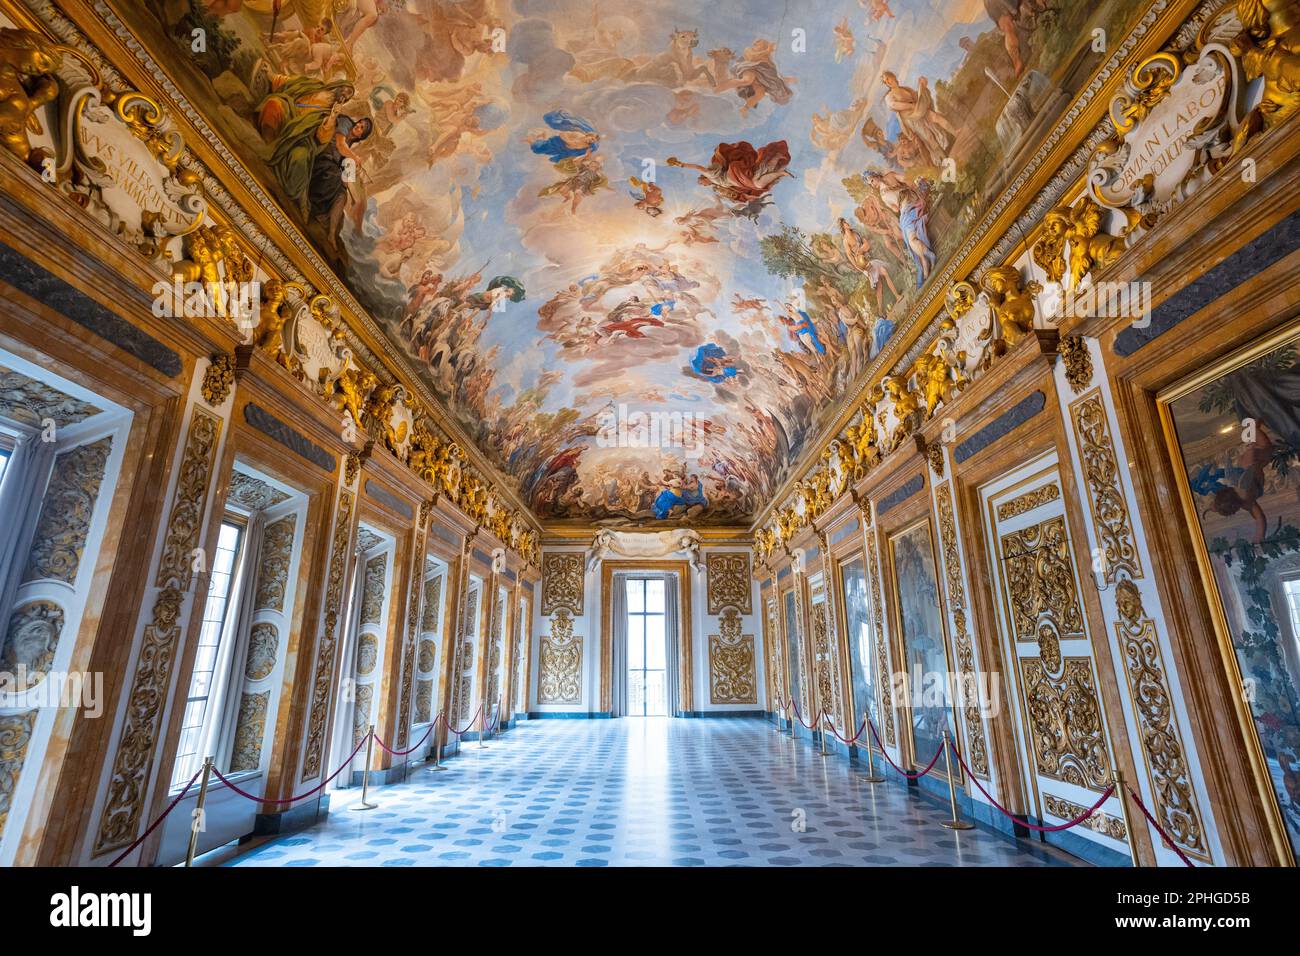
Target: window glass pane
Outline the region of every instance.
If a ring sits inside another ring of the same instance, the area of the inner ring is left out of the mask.
[[[644,679],[645,671],[629,671],[628,678],[628,714],[633,715],[640,715],[644,713],[645,701],[645,688]]]
[[[627,667],[632,668],[640,668],[644,666],[644,642],[645,620],[643,616],[637,615],[630,615],[628,621],[627,647],[628,653]]]
[[[0,483],[2,483],[8,464],[10,456],[10,452],[0,449]]]
[[[221,718],[215,707],[210,707],[208,696],[211,689],[220,641],[226,623],[236,611],[231,595],[232,581],[243,533],[239,525],[224,521],[220,529],[209,578],[209,584],[202,615],[202,625],[191,678],[181,737],[173,770],[172,785],[177,787],[187,781],[197,768],[201,756],[196,752],[202,741],[204,727]]]
[[[663,615],[647,615],[646,620],[646,668],[661,669],[665,667],[665,619]]]
[[[645,716],[667,716],[667,709],[665,675],[664,671],[646,671],[645,710]]]
[[[639,612],[644,610],[644,587],[645,583],[643,579],[630,579],[626,582],[628,605],[629,612]]]
[[[663,579],[651,579],[646,582],[646,611],[662,613],[664,609],[664,593],[665,583]]]

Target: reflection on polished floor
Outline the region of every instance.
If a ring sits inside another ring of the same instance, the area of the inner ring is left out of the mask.
[[[438,775],[414,768],[409,781],[370,791],[378,810],[350,812],[360,791],[336,792],[329,819],[313,828],[266,843],[232,861],[239,866],[541,866],[826,866],[1040,866],[1072,863],[1067,855],[980,829],[955,834],[940,827],[945,808],[892,782],[873,786],[862,782],[842,757],[820,758],[806,742],[793,743],[759,719],[672,720],[665,717],[615,720],[547,720],[524,723],[481,750],[471,743]],[[807,829],[794,833],[791,821],[802,810]]]

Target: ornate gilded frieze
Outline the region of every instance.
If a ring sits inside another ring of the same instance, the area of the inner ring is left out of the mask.
[[[1039,774],[1100,792],[1110,785],[1112,767],[1104,730],[1101,706],[1090,657],[1063,657],[1060,646],[1062,640],[1087,640],[1064,516],[1058,515],[1001,537],[1002,559],[1017,641],[1038,643],[1038,656],[1021,656],[1019,660],[1029,725],[1030,745]]]
[[[741,634],[742,624],[740,614],[733,608],[727,608],[719,621],[720,634],[709,635],[711,704],[757,704],[756,666],[754,648],[754,635]]]
[[[819,705],[830,717],[833,721],[841,722],[839,716],[842,712],[838,672],[835,662],[835,650],[832,645],[830,630],[828,626],[827,605],[824,600],[811,605],[812,645],[814,654]]]
[[[1060,489],[1058,484],[1052,482],[1038,487],[1032,490],[1000,504],[997,511],[998,519],[1004,521],[1015,517],[1059,499],[1060,495]]]
[[[583,554],[578,552],[557,552],[543,554],[541,610],[542,616],[549,616],[561,608],[566,608],[576,616],[583,616],[585,563]]]
[[[881,577],[874,530],[870,528],[870,513],[864,510],[864,526],[867,530],[866,554],[872,599],[873,630],[875,637],[877,692],[880,700],[882,717],[884,726],[880,731],[886,743],[893,747],[896,743],[895,722],[887,646],[885,634]]]
[[[1209,852],[1182,742],[1175,720],[1158,636],[1154,623],[1145,611],[1140,591],[1131,580],[1123,579],[1116,584],[1116,600],[1119,617],[1115,627],[1123,658],[1123,667],[1130,698],[1134,703],[1139,725],[1138,729],[1156,802],[1155,810],[1162,826],[1188,851],[1208,860]]]
[[[439,626],[437,616],[440,610],[443,575],[438,574],[425,580],[424,586],[423,605],[421,615],[421,630],[428,632],[435,632]]]
[[[1101,570],[1107,583],[1113,583],[1120,569],[1136,580],[1143,576],[1142,564],[1132,531],[1125,496],[1120,483],[1119,468],[1099,387],[1069,405],[1070,415],[1089,499],[1095,541],[1105,554]]]
[[[253,625],[250,631],[249,645],[245,668],[245,678],[250,681],[264,680],[273,673],[277,661],[279,645],[279,633],[275,625],[268,622],[260,622]]]
[[[386,586],[388,555],[378,555],[368,560],[365,564],[363,590],[360,620],[362,624],[377,624],[381,622]]]
[[[573,633],[573,619],[567,609],[560,609],[550,618],[550,632],[542,637],[539,661],[539,683],[538,704],[577,703],[581,701],[582,651],[582,637]]]
[[[401,659],[401,677],[397,713],[398,728],[397,733],[398,748],[405,748],[408,739],[413,702],[412,693],[416,663],[418,639],[417,632],[422,611],[420,603],[424,590],[423,581],[424,556],[428,523],[428,509],[422,504],[415,538],[414,559],[411,567],[407,601],[405,634],[403,639]]]
[[[0,836],[4,831],[12,800],[30,743],[38,710],[33,709],[20,713],[0,715]]]
[[[222,426],[221,420],[196,406],[193,411],[182,455],[174,499],[166,521],[166,530],[159,564],[154,580],[156,593],[130,683],[125,718],[113,763],[107,794],[93,849],[96,855],[128,845],[138,831],[147,795],[146,784],[158,741],[158,731],[171,682],[173,663],[182,633],[182,620],[193,576],[193,554],[199,544],[203,528],[204,505],[213,474]]]
[[[47,419],[60,428],[78,423],[100,413],[101,409],[89,403],[72,397],[42,382],[0,365],[0,417],[31,428],[41,428]]]
[[[769,596],[766,600],[766,634],[767,674],[773,698],[769,705],[774,709],[783,709],[787,699],[784,683],[784,669],[781,665],[781,656],[780,652],[778,606],[775,596]]]
[[[361,684],[355,686],[353,718],[352,747],[357,746],[363,740],[372,720],[372,712],[374,688],[369,684]]]
[[[258,610],[284,611],[286,589],[291,563],[297,516],[289,515],[269,524],[264,528],[254,606]]]
[[[752,614],[752,579],[748,552],[722,553],[709,551],[706,555],[707,589],[707,614],[712,615],[720,614],[725,607],[735,607],[744,615]]]
[[[1123,842],[1127,841],[1127,830],[1122,819],[1096,811],[1082,824],[1098,833],[1117,841]],[[1048,814],[1064,821],[1076,819],[1086,813],[1088,808],[1067,799],[1048,793],[1043,793],[1044,808]]]
[[[972,771],[981,778],[989,779],[988,750],[981,711],[972,637],[969,631],[960,552],[951,482],[944,482],[935,490],[939,529],[949,606],[951,611],[956,662],[963,685],[962,700],[968,762]]]
[[[23,583],[44,579],[60,581],[74,586],[112,445],[112,437],[105,437],[91,443],[57,454],[46,490],[23,577]]]
[[[229,772],[254,771],[260,766],[262,749],[265,732],[270,694],[270,690],[259,693],[244,693],[241,698]]]
[[[320,774],[331,681],[338,638],[337,629],[354,503],[353,493],[345,490],[340,493],[332,540],[322,628],[318,644],[308,720],[307,742],[304,759],[303,781],[312,780]]]
[[[430,722],[433,718],[432,710],[433,690],[433,679],[421,679],[416,682],[414,723],[421,724]]]

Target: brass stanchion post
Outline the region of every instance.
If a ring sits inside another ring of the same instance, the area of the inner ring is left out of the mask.
[[[795,708],[793,695],[789,700],[789,737],[792,741],[796,738],[795,728],[795,724],[797,717],[797,712]]]
[[[940,825],[948,829],[957,830],[966,830],[973,829],[973,824],[962,820],[959,815],[951,754],[952,743],[949,731],[946,728],[943,732],[943,743],[946,768],[948,776],[952,819],[948,821],[942,821]]]
[[[480,733],[478,743],[480,749],[485,748],[485,741],[487,721],[486,720],[486,708],[485,702],[481,705],[480,712]]]
[[[369,777],[373,751],[374,733],[374,725],[370,724],[368,728],[365,761],[363,771],[363,784],[362,795],[360,803],[350,808],[355,811],[362,811],[376,808],[378,804],[372,804],[368,800]]]
[[[871,737],[869,735],[866,742],[867,760],[868,766],[866,775],[859,775],[859,779],[865,782],[872,783],[879,783],[884,781],[884,777],[876,774],[874,767],[874,755]]]
[[[1142,867],[1136,844],[1136,838],[1128,808],[1128,795],[1127,788],[1122,771],[1116,767],[1113,774],[1113,781],[1115,789],[1115,795],[1119,802],[1126,835],[1126,840],[1130,853],[1133,867],[1138,869]]]
[[[819,755],[824,758],[829,756],[827,749],[827,737],[829,722],[829,715],[823,710],[821,715],[820,726],[820,748]]]
[[[437,720],[441,718],[446,723],[445,717],[440,714],[440,718],[435,718],[435,726],[433,734],[434,765],[428,772],[440,772],[448,770],[445,766],[441,765],[440,759],[441,747],[436,726]]]
[[[212,757],[208,756],[204,762],[199,792],[191,824],[191,832],[187,852],[185,866],[191,868],[196,852],[200,830],[204,822],[205,805],[211,771],[213,764]]]

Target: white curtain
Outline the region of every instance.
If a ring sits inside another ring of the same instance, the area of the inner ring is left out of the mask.
[[[678,610],[678,576],[674,574],[664,575],[666,665],[665,670],[668,714],[674,717],[681,716],[680,709],[678,649],[679,633]]]
[[[612,660],[611,701],[611,717],[627,716],[627,575],[615,573],[611,590]]]
[[[0,489],[0,515],[13,516],[15,520],[0,522],[0,610],[3,614],[0,620],[8,621],[8,611],[26,568],[31,539],[34,534],[55,454],[55,443],[41,442],[39,433],[21,436],[12,450]]]
[[[213,673],[213,685],[210,689],[209,707],[216,705],[219,709],[206,720],[199,756],[214,755],[219,768],[228,768],[233,748],[241,701],[245,668],[251,631],[257,582],[260,574],[262,540],[265,523],[264,513],[258,510],[250,516],[246,524],[242,552],[231,592],[234,614],[227,614]]]

